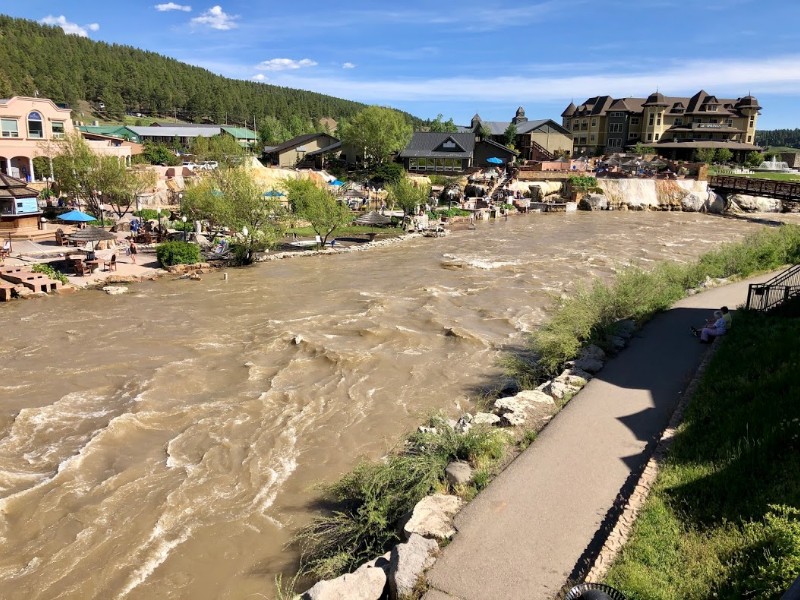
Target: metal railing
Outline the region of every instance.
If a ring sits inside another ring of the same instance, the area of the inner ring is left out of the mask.
[[[776,307],[796,296],[800,295],[800,265],[795,265],[767,282],[749,285],[746,308],[749,309],[766,311]]]

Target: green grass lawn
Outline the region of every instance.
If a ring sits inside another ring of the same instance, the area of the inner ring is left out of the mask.
[[[606,579],[633,600],[665,600],[779,598],[800,573],[800,401],[800,380],[797,369],[800,364],[800,321],[796,307],[779,316],[740,312],[709,367],[689,407],[673,447],[649,499],[635,524],[634,533]]]
[[[777,181],[800,182],[800,174],[786,173],[762,172],[757,172],[749,175],[742,175],[744,177],[775,180]]]

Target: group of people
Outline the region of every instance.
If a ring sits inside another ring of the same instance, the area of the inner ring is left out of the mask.
[[[723,335],[730,330],[732,322],[732,318],[727,306],[723,306],[720,310],[715,310],[713,314],[713,318],[707,320],[705,324],[702,328],[690,327],[691,332],[694,336],[699,338],[701,343],[711,343],[712,339]]]

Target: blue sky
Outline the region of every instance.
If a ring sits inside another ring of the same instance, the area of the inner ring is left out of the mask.
[[[509,120],[521,104],[530,118],[560,118],[560,113],[573,98],[577,103],[592,95],[646,96],[657,89],[666,95],[691,95],[701,88],[722,98],[755,94],[763,108],[758,129],[799,128],[800,63],[800,2],[793,0],[452,0],[361,1],[230,1],[212,2],[3,0],[0,4],[1,13],[62,26],[66,31],[100,41],[130,45],[169,56],[225,76],[311,90],[368,103],[398,107],[425,119],[442,115],[464,124],[477,112],[486,120]]]

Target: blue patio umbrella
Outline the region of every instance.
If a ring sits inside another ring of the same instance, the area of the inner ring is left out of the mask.
[[[341,181],[337,179],[329,183],[332,185],[338,187],[339,187],[345,184]]]
[[[499,165],[504,163],[504,160],[500,158],[496,157],[491,157],[486,159],[487,162],[491,164],[495,164]]]
[[[96,217],[87,214],[81,211],[77,210],[73,210],[62,214],[57,217],[59,220],[75,222],[84,222],[95,221]]]
[[[269,190],[271,191],[264,192],[263,196],[266,197],[281,197],[285,195],[285,194],[279,191],[273,190]]]

